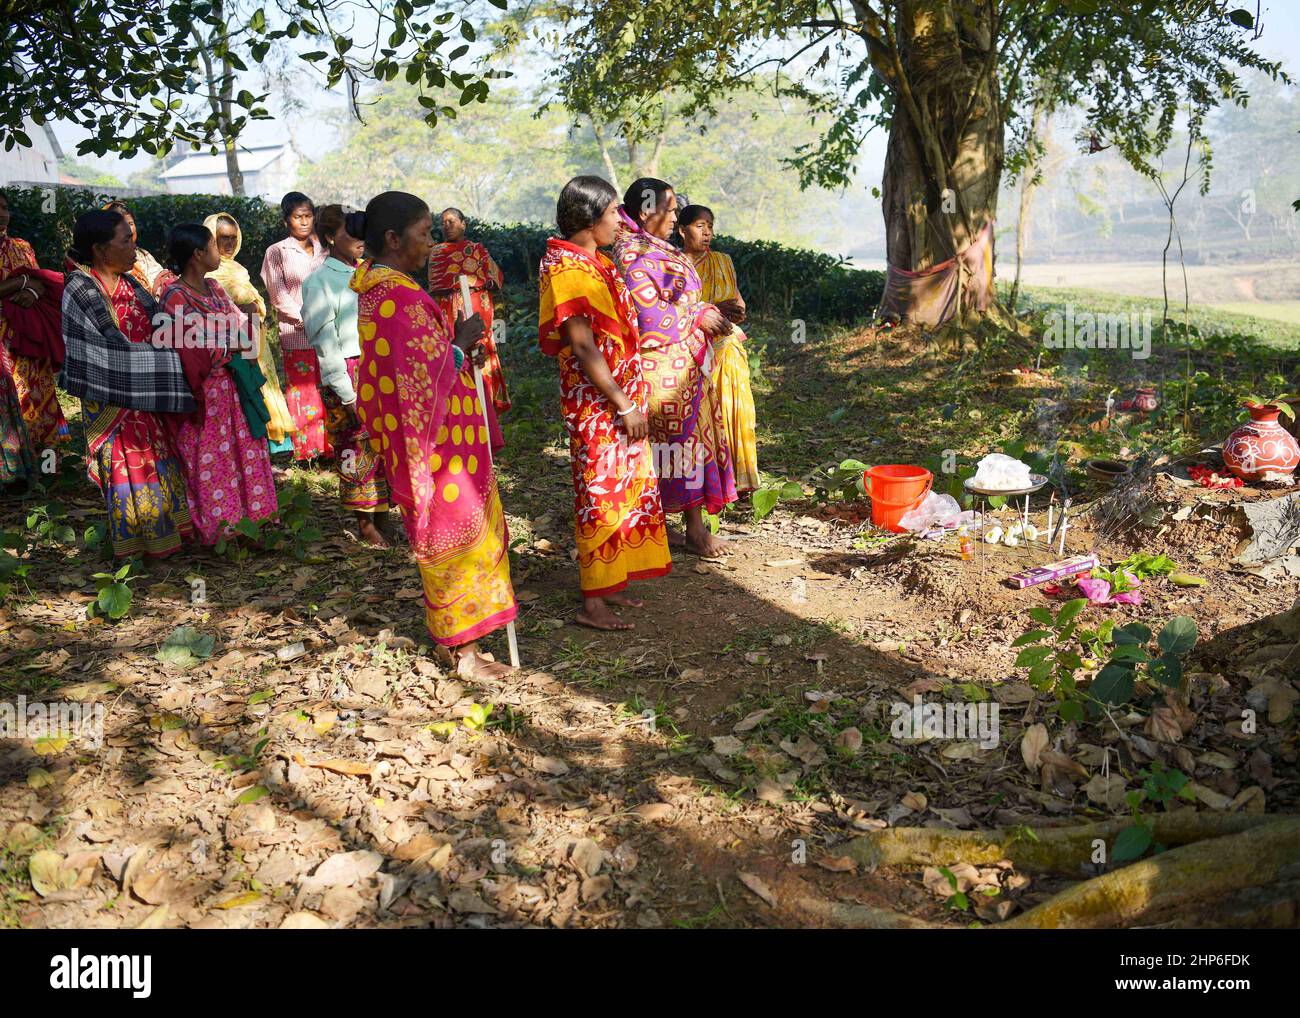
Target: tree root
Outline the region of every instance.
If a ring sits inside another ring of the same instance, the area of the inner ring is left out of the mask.
[[[1274,819],[1270,823],[1235,834],[1190,844],[1132,864],[1074,886],[995,928],[1111,928],[1131,925],[1151,914],[1183,909],[1246,888],[1259,887],[1294,875],[1300,864],[1300,818]]]
[[[823,899],[806,896],[798,899],[797,906],[805,912],[837,928],[862,929],[920,929],[943,928],[936,924],[895,912],[855,903],[830,901]]]
[[[1134,822],[1126,818],[1097,823],[1053,828],[964,831],[929,828],[887,828],[852,840],[846,852],[867,869],[879,866],[947,866],[960,862],[989,866],[1003,859],[1009,860],[1022,872],[1040,874],[1051,873],[1078,877],[1091,865],[1095,849],[1094,842],[1100,838],[1107,846],[1107,859],[1117,833]],[[1287,818],[1266,814],[1208,814],[1187,810],[1153,816],[1154,841],[1169,846],[1180,846],[1206,839],[1230,836],[1283,821]]]

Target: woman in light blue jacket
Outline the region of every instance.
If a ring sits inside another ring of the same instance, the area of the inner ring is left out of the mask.
[[[307,336],[318,357],[328,438],[334,450],[342,504],[356,514],[361,541],[372,546],[389,547],[383,532],[388,510],[388,493],[381,460],[371,448],[370,438],[355,411],[361,348],[357,327],[357,295],[349,285],[364,243],[346,233],[344,208],[331,204],[318,210],[315,225],[318,237],[328,250],[328,258],[303,282],[303,321]]]

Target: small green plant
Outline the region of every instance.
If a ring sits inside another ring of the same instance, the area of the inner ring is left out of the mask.
[[[1157,555],[1142,552],[1138,552],[1114,564],[1111,573],[1119,575],[1127,571],[1142,580],[1155,576],[1167,575],[1177,569],[1177,563],[1163,554]],[[1112,593],[1119,592],[1112,588]]]
[[[773,511],[778,501],[796,500],[805,497],[802,486],[797,481],[788,480],[763,485],[750,494],[755,522],[760,522]]]
[[[1151,630],[1140,623],[1131,623],[1114,629],[1112,636],[1113,648],[1106,663],[1097,674],[1090,687],[1091,705],[1099,713],[1101,704],[1120,705],[1131,701],[1139,677],[1176,690],[1182,688],[1183,678],[1182,661],[1195,645],[1197,634],[1196,621],[1189,616],[1177,616],[1165,624],[1156,640],[1161,654],[1154,658],[1147,648],[1151,638]]]
[[[308,561],[311,546],[322,539],[322,530],[312,522],[312,503],[310,495],[304,491],[295,491],[290,498],[282,498],[278,512],[272,517],[258,522],[245,516],[234,527],[230,535],[219,538],[214,548],[216,553],[236,561],[245,561],[254,549],[270,552],[286,549],[299,561]]]
[[[1029,613],[1040,626],[1021,635],[1012,644],[1020,649],[1015,666],[1029,669],[1028,682],[1041,692],[1053,692],[1057,698],[1056,711],[1065,722],[1082,720],[1086,709],[1097,716],[1104,705],[1121,705],[1132,699],[1139,677],[1177,690],[1182,687],[1182,660],[1193,649],[1197,636],[1195,621],[1189,616],[1177,616],[1166,624],[1157,638],[1160,656],[1153,656],[1147,649],[1153,635],[1148,626],[1135,622],[1119,626],[1107,619],[1095,629],[1078,629],[1077,618],[1088,603],[1086,598],[1068,601],[1055,615],[1044,605],[1035,606]],[[1076,672],[1105,660],[1086,692],[1078,688]]]
[[[958,890],[958,881],[954,874],[946,867],[939,867],[939,871],[947,881],[953,893],[946,900],[947,907],[955,911],[968,911],[971,907],[969,899],[965,893]]]
[[[1157,804],[1167,811],[1176,799],[1194,801],[1195,795],[1191,790],[1188,776],[1177,769],[1166,770],[1158,759],[1152,761],[1150,768],[1140,771],[1138,776],[1144,779],[1142,787],[1126,793],[1126,800],[1135,823],[1120,830],[1112,847],[1111,860],[1116,863],[1126,863],[1140,858],[1154,843],[1154,822],[1151,816],[1140,813],[1141,804],[1149,802]]]
[[[1295,411],[1291,402],[1300,398],[1299,394],[1282,394],[1277,396],[1263,397],[1256,395],[1250,395],[1242,401],[1249,406],[1258,407],[1277,408],[1290,419],[1295,420]]]
[[[60,503],[52,502],[44,505],[34,507],[28,514],[25,522],[32,539],[32,547],[44,545],[51,546],[76,544],[76,533],[74,528],[67,523],[67,509]]]
[[[92,574],[98,590],[97,598],[88,605],[86,611],[87,618],[94,618],[98,613],[116,621],[128,614],[133,600],[133,593],[129,585],[140,577],[136,560],[132,559],[113,572],[103,572]]]
[[[1075,673],[1084,667],[1083,658],[1073,646],[1077,625],[1076,619],[1088,604],[1086,597],[1069,601],[1055,614],[1044,605],[1032,607],[1030,617],[1042,627],[1027,631],[1015,640],[1011,646],[1022,648],[1015,661],[1016,667],[1028,668],[1028,682],[1040,692],[1051,692],[1057,697],[1056,712],[1066,722],[1083,719],[1084,711]]]

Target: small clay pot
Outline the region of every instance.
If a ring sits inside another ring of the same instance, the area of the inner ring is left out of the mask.
[[[1091,459],[1086,462],[1085,467],[1088,477],[1102,484],[1113,485],[1130,474],[1132,466],[1124,461],[1104,459]]]

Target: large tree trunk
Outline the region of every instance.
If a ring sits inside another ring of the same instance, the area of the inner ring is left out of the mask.
[[[885,28],[891,36],[885,63],[875,62],[893,89],[895,100],[883,177],[883,204],[890,278],[881,313],[925,325],[935,325],[955,315],[980,315],[993,299],[992,229],[1003,162],[1003,125],[994,55],[997,41],[988,5],[951,0],[925,0],[899,4],[894,22]],[[945,271],[930,272],[955,258],[957,262]],[[929,274],[917,278],[894,271]],[[959,22],[953,8],[963,9]]]

